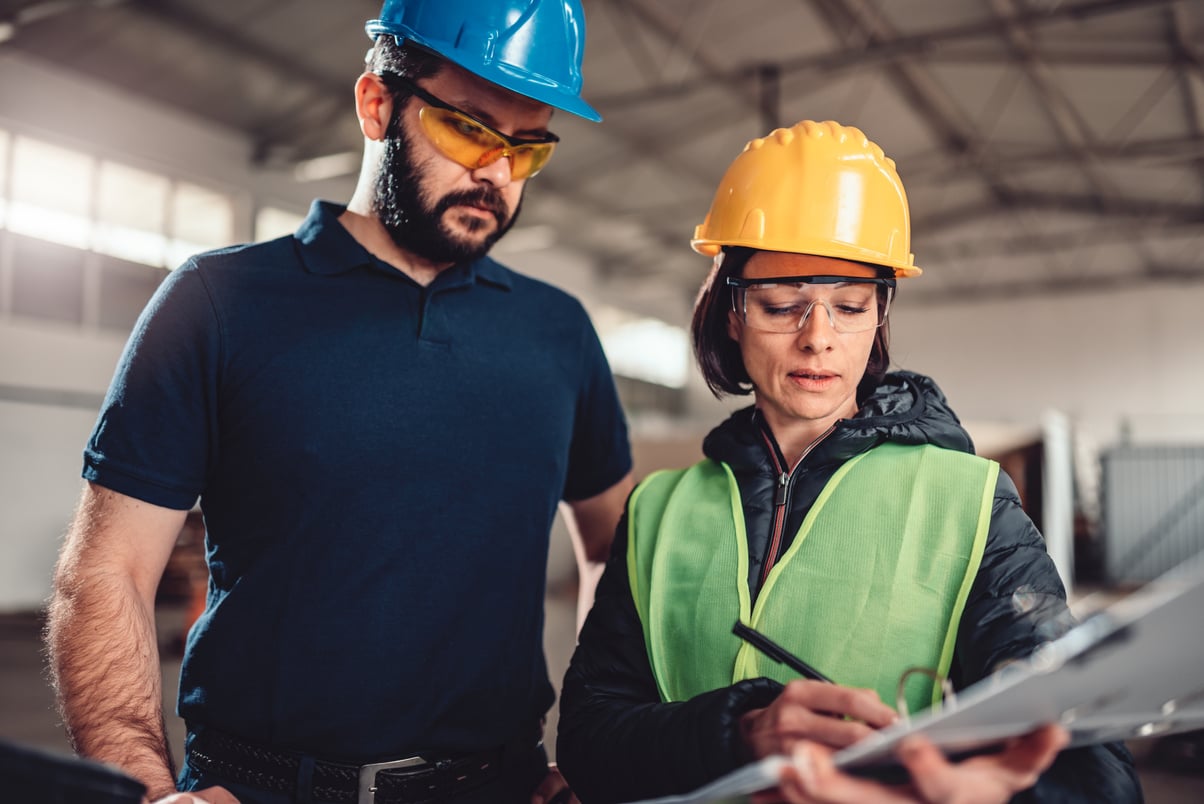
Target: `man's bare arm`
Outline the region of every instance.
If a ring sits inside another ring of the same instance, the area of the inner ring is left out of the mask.
[[[46,632],[51,669],[69,741],[79,755],[115,765],[147,786],[150,800],[175,792],[174,769],[163,720],[160,665],[154,616],[155,592],[187,512],[157,507],[90,483],[86,485],[57,564]]]
[[[633,475],[629,474],[608,489],[593,497],[568,503],[562,510],[569,531],[571,535],[579,573],[577,627],[578,633],[593,602],[595,590],[609,555],[616,528],[621,517],[626,500],[634,485]]]

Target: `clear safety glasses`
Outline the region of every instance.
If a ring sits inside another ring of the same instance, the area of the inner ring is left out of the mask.
[[[752,279],[729,277],[726,283],[733,288],[733,310],[741,315],[744,323],[754,329],[778,333],[791,333],[803,329],[817,304],[824,309],[834,330],[839,333],[854,333],[872,330],[882,325],[886,320],[895,286],[895,279],[837,276],[801,276]],[[879,288],[885,289],[879,301]]]
[[[512,180],[527,179],[537,174],[548,162],[559,138],[550,132],[538,139],[515,138],[504,134],[434,96],[412,81],[394,73],[381,73],[381,78],[389,85],[404,88],[424,103],[419,112],[419,118],[425,134],[441,153],[462,166],[474,170],[491,164],[504,157],[510,160]]]

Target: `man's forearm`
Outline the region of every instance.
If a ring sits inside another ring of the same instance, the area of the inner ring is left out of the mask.
[[[629,473],[611,487],[593,497],[563,505],[564,519],[572,539],[579,574],[577,628],[578,633],[593,603],[595,590],[610,554],[616,528],[621,518],[626,500],[634,485],[633,475]]]
[[[593,604],[598,583],[606,566],[605,562],[581,560],[578,564],[579,581],[576,622],[576,628],[578,635]]]
[[[82,756],[112,764],[145,784],[152,801],[175,790],[173,763],[164,728],[159,657],[153,611],[128,579],[94,570],[85,574],[67,570],[56,577],[56,592],[51,604],[46,639],[61,713],[73,749]]]

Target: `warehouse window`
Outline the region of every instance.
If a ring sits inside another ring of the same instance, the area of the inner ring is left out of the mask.
[[[164,235],[170,184],[166,177],[103,160],[100,167],[98,187],[97,224],[93,247],[96,251],[122,259],[157,266],[163,265],[166,255],[166,239]]]
[[[118,259],[114,257],[101,257],[101,276],[99,290],[98,319],[97,324],[103,328],[127,331],[132,327],[145,305],[166,275],[161,267]]]
[[[142,170],[32,138],[0,131],[0,226],[15,233],[147,265],[172,268],[194,253],[228,245],[233,241],[234,204],[230,195],[153,172]]]
[[[7,131],[0,129],[0,229],[6,228],[8,187],[8,171],[10,159],[10,142],[11,138]]]
[[[6,227],[12,231],[44,240],[80,248],[89,248],[91,236],[90,204],[95,160],[84,154],[24,137],[16,137],[13,146],[12,173],[9,192],[10,205]]]
[[[264,241],[293,234],[304,220],[304,216],[273,207],[261,207],[257,213],[255,223],[255,240]]]
[[[0,309],[13,315],[93,325],[108,329],[128,329],[163,277],[163,268],[173,268],[193,254],[231,244],[235,236],[233,196],[203,186],[0,129],[0,234],[6,242],[0,254]]]
[[[667,388],[681,388],[686,385],[690,361],[690,343],[685,330],[654,318],[642,317],[607,305],[590,310],[607,357],[614,373]]]
[[[168,264],[170,268],[183,262],[190,256],[199,252],[230,245],[233,238],[233,209],[230,199],[226,196],[186,182],[179,182],[176,187],[171,204],[171,237],[169,245]]]
[[[84,308],[84,264],[85,252],[75,248],[41,239],[14,235],[12,251],[14,262],[11,283],[11,311],[17,315],[76,324],[82,320]]]

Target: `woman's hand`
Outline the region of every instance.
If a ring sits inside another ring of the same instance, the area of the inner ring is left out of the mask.
[[[846,747],[897,720],[895,711],[881,702],[873,690],[852,688],[811,680],[796,680],[787,684],[782,693],[767,707],[746,712],[741,719],[741,734],[752,755],[758,759],[777,754],[791,755],[798,744],[811,742],[837,749]]]
[[[238,799],[223,787],[215,786],[191,792],[178,792],[156,800],[150,804],[239,804]]]
[[[569,787],[554,762],[550,762],[548,773],[532,795],[531,804],[581,804]]]
[[[802,743],[794,753],[794,763],[784,769],[779,789],[754,797],[757,802],[785,801],[797,804],[1000,804],[1009,801],[1015,793],[1031,787],[1070,739],[1064,727],[1049,725],[1010,741],[1000,753],[975,756],[959,762],[950,762],[934,744],[918,735],[907,738],[899,747],[896,755],[912,777],[907,785],[890,785],[849,775],[836,768],[830,759],[835,752],[832,748],[814,743]]]

